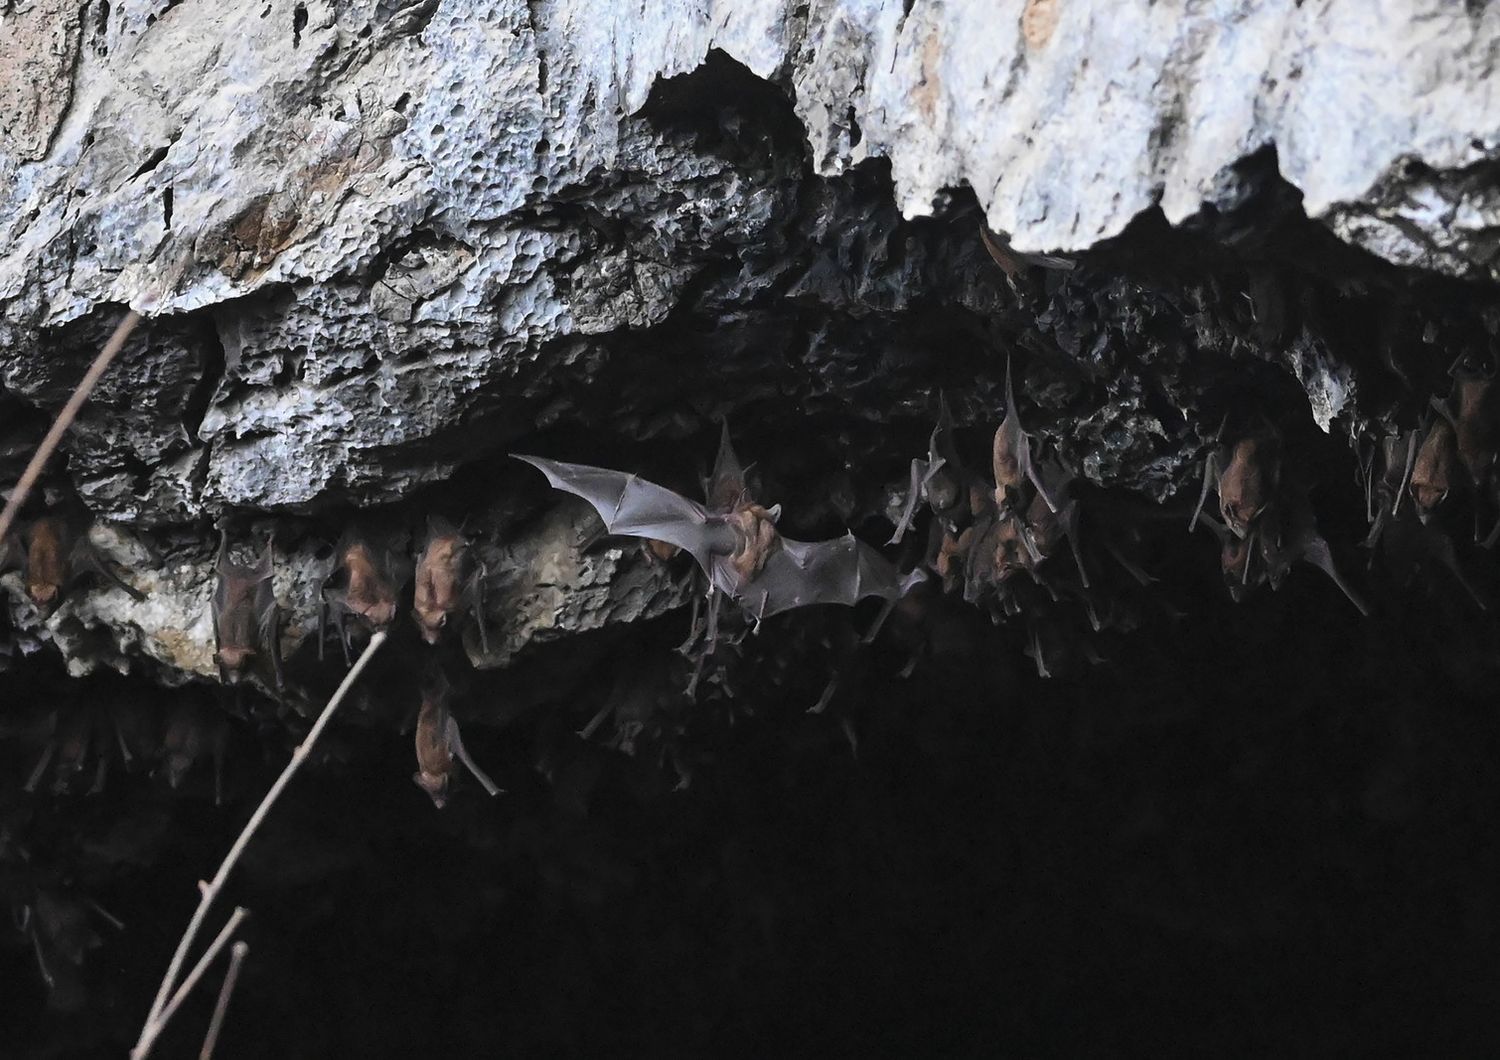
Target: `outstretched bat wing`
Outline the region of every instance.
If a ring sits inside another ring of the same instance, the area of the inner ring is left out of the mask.
[[[868,596],[878,596],[890,600],[898,599],[923,576],[918,571],[904,578],[888,560],[849,533],[840,538],[819,542],[801,542],[784,538],[758,575],[741,589],[736,600],[754,617],[763,618],[796,607],[828,603],[851,605]]]
[[[712,519],[703,506],[668,489],[627,473],[585,465],[573,464],[517,454],[517,459],[525,461],[544,473],[553,487],[583,497],[597,510],[609,534],[655,539],[678,546],[692,555],[705,570],[710,570],[712,551],[732,551],[734,544],[733,532],[722,521]]]

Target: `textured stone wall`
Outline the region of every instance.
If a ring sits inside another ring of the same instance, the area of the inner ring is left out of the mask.
[[[979,215],[1021,251],[1079,252],[1119,236],[1142,213],[1227,236],[1221,221],[1265,192],[1237,163],[1270,147],[1313,225],[1299,236],[1329,261],[1321,230],[1396,264],[1474,280],[1496,277],[1495,89],[1500,7],[1429,0],[1403,4],[1063,2],[676,2],[628,10],[592,2],[92,3],[12,3],[0,8],[0,384],[6,411],[0,466],[8,480],[125,304],[152,314],[73,432],[63,485],[109,521],[151,602],[99,591],[50,622],[59,641],[71,620],[106,629],[119,657],[144,652],[174,672],[209,674],[204,603],[217,521],[243,534],[279,529],[291,647],[309,627],[319,548],[356,507],[475,501],[452,477],[483,466],[483,505],[530,487],[502,467],[507,446],[542,429],[594,457],[603,437],[645,446],[702,442],[715,415],[752,408],[751,439],[820,415],[843,430],[811,445],[823,465],[787,487],[851,519],[883,509],[879,491],[912,452],[877,448],[873,425],[895,421],[902,441],[921,442],[935,390],[959,388],[959,410],[974,423],[995,407],[997,350],[1067,358],[1117,383],[1093,399],[1043,366],[1032,397],[1055,418],[1038,422],[1091,481],[1163,499],[1182,487],[1211,427],[1196,422],[1205,378],[1172,368],[1198,346],[1239,357],[1255,324],[1239,318],[1245,299],[1179,255],[1170,275],[1139,263],[1014,292],[978,249]],[[1319,426],[1346,436],[1394,414],[1392,402],[1359,408],[1358,367],[1304,303],[1259,352],[1301,382]],[[498,567],[496,598],[535,598],[527,565],[564,547],[559,526],[494,517],[476,522]],[[539,629],[588,629],[603,613],[638,616],[680,600],[637,592],[650,570],[623,580],[637,606],[601,598],[574,616],[517,621],[493,662],[507,659]],[[569,544],[580,585],[613,582]],[[681,485],[704,452],[668,457]],[[126,537],[135,533],[164,557],[158,571]],[[706,63],[717,73],[674,92],[673,83]],[[1246,257],[1285,262],[1293,252],[1256,246]],[[1285,274],[1270,285],[1283,302],[1299,283]],[[1208,265],[1243,283],[1242,261]],[[1140,339],[1142,319],[1167,332]]]

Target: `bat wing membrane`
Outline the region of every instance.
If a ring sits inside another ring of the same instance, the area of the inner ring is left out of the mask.
[[[717,529],[724,529],[720,521],[713,521],[703,506],[668,489],[633,475],[614,470],[518,455],[520,459],[542,471],[553,487],[582,497],[596,509],[610,534],[656,539],[675,545],[690,553],[706,571],[711,569],[711,553]]]
[[[784,538],[758,576],[741,589],[737,600],[752,615],[762,618],[796,607],[827,603],[849,606],[870,595],[896,600],[910,587],[911,579],[904,580],[892,564],[872,548],[849,533],[842,537],[820,542],[802,542]]]

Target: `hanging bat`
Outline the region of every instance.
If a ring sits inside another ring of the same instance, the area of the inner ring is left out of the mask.
[[[1023,486],[1028,481],[1053,513],[1059,512],[1058,506],[1051,498],[1034,464],[1030,436],[1022,429],[1013,393],[1011,365],[1007,362],[1006,385],[1007,414],[994,435],[992,450],[992,463],[995,480],[995,498],[998,511],[1002,515],[1013,509],[1024,509],[1026,501],[1022,494]]]
[[[170,788],[176,790],[205,753],[211,753],[214,767],[214,801],[216,806],[222,805],[222,773],[230,733],[228,718],[223,712],[192,703],[183,703],[176,708],[168,719],[161,741],[161,765]]]
[[[484,614],[483,593],[484,565],[471,562],[468,543],[460,529],[438,516],[429,516],[426,541],[418,558],[416,567],[413,614],[423,638],[429,644],[436,644],[441,638],[450,617],[465,609],[474,617],[484,653],[489,651]]]
[[[1452,415],[1455,428],[1455,445],[1458,457],[1468,471],[1474,484],[1479,487],[1487,481],[1496,459],[1496,449],[1494,436],[1493,377],[1473,374],[1460,369],[1456,375],[1452,399],[1455,410]]]
[[[1456,464],[1458,458],[1454,428],[1446,417],[1438,416],[1433,422],[1418,450],[1409,479],[1409,491],[1415,503],[1419,519],[1425,524],[1436,509],[1448,495],[1454,483]]]
[[[916,572],[904,579],[888,561],[850,534],[828,541],[802,542],[782,537],[775,526],[780,507],[768,509],[745,498],[731,512],[717,513],[672,491],[628,473],[525,456],[516,457],[543,471],[552,487],[581,496],[597,510],[609,534],[657,539],[676,546],[693,556],[714,587],[736,601],[752,618],[761,619],[791,608],[823,603],[853,604],[868,595],[896,599],[924,576]]]
[[[981,218],[979,225],[981,240],[988,254],[1002,270],[1012,285],[1027,267],[1035,266],[1051,270],[1072,270],[1076,264],[1070,259],[1055,255],[1021,253],[1015,250],[1006,238],[990,230]]]
[[[1379,449],[1383,469],[1378,481],[1372,471],[1368,474],[1366,487],[1367,517],[1372,525],[1365,543],[1366,548],[1373,548],[1380,538],[1390,520],[1399,516],[1402,502],[1407,493],[1409,481],[1413,471],[1418,451],[1418,430],[1382,437]]]
[[[908,530],[913,528],[917,506],[925,499],[936,510],[956,502],[960,493],[953,473],[939,478],[948,461],[940,451],[945,428],[951,429],[951,422],[945,400],[940,395],[940,413],[938,423],[930,434],[927,460],[912,458],[910,466],[910,481],[902,510],[895,523],[894,532],[887,545],[899,544]]]
[[[5,555],[5,566],[18,566],[22,569],[25,588],[28,597],[44,616],[51,616],[83,578],[94,576],[121,589],[138,602],[146,600],[145,594],[126,583],[92,545],[88,538],[86,521],[77,513],[59,506],[33,520],[20,537],[11,539],[0,549]]]
[[[1211,454],[1205,460],[1203,485],[1189,527],[1190,531],[1195,528],[1210,490],[1218,493],[1220,514],[1224,525],[1237,536],[1245,537],[1251,525],[1272,502],[1280,483],[1280,440],[1271,425],[1267,424],[1264,430],[1243,437],[1232,445]],[[1221,426],[1219,434],[1221,439],[1225,428]]]
[[[275,544],[270,539],[254,566],[243,566],[230,561],[227,532],[221,532],[221,542],[216,561],[217,584],[212,600],[212,614],[217,648],[215,656],[222,682],[236,684],[251,671],[258,656],[268,655],[273,669],[275,688],[279,693],[285,687],[279,648],[278,622],[279,614],[272,583]]]
[[[441,671],[434,669],[425,683],[416,727],[415,746],[419,770],[413,776],[413,781],[428,794],[436,808],[441,809],[446,805],[455,758],[462,762],[492,797],[503,792],[468,754],[463,744],[458,724],[449,711],[451,688]]]
[[[1316,530],[1309,510],[1299,516],[1294,516],[1284,532],[1280,525],[1258,525],[1242,538],[1210,516],[1204,515],[1200,520],[1219,539],[1221,547],[1221,571],[1232,598],[1240,603],[1250,590],[1260,585],[1269,585],[1273,591],[1280,587],[1292,565],[1300,561],[1316,566],[1326,574],[1362,615],[1368,617],[1370,612],[1367,604],[1338,571],[1327,543]]]
[[[337,550],[338,564],[319,592],[321,598],[318,639],[320,661],[323,657],[328,613],[333,611],[347,666],[352,664],[350,622],[356,623],[372,633],[390,628],[398,613],[398,597],[405,579],[399,569],[402,565],[388,549],[380,553],[367,537],[357,529],[349,528],[341,538]]]

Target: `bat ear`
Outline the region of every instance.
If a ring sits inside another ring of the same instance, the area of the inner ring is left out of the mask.
[[[779,503],[770,507],[767,512],[773,524],[778,522],[782,512],[782,505]]]

